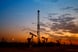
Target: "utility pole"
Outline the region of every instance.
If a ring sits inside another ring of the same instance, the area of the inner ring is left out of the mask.
[[[37,31],[38,39],[38,43],[40,43],[40,10],[38,10],[37,13]]]

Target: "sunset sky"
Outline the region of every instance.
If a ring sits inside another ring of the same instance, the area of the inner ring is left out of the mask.
[[[31,37],[29,34],[29,32],[32,32],[36,34],[37,36],[36,32],[37,30],[36,24],[37,26],[37,10],[40,10],[40,26],[41,30],[40,28],[41,33],[40,36],[45,36],[43,37],[49,38],[49,41],[60,39],[62,39],[63,43],[65,40],[65,42],[71,40],[73,43],[78,44],[78,0],[0,0],[0,38],[1,40],[3,36],[7,41],[11,41],[24,42],[26,41],[26,38]],[[35,39],[36,41],[36,38]]]

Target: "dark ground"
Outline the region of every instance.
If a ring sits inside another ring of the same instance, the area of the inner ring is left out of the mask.
[[[78,49],[66,48],[60,48],[54,47],[42,48],[37,48],[39,47],[35,48],[10,48],[6,47],[8,48],[0,48],[0,52],[78,52]]]
[[[55,44],[49,43],[51,44],[44,44],[46,45],[42,44],[40,46],[40,47],[36,45],[36,47],[34,44],[34,47],[30,46],[27,46],[30,44],[22,43],[0,43],[0,52],[78,52],[78,45],[65,45]],[[42,45],[43,45],[43,46],[42,47]]]

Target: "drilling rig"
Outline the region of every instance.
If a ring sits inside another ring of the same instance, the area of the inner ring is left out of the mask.
[[[37,10],[37,31],[38,39],[38,43],[40,43],[40,10]]]

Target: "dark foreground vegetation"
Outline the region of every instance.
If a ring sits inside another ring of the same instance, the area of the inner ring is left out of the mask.
[[[53,42],[49,43],[37,43],[39,44],[34,43],[28,44],[30,43],[18,43],[14,42],[12,43],[4,42],[0,42],[0,52],[78,52],[78,45],[68,45],[56,43],[51,43]]]

